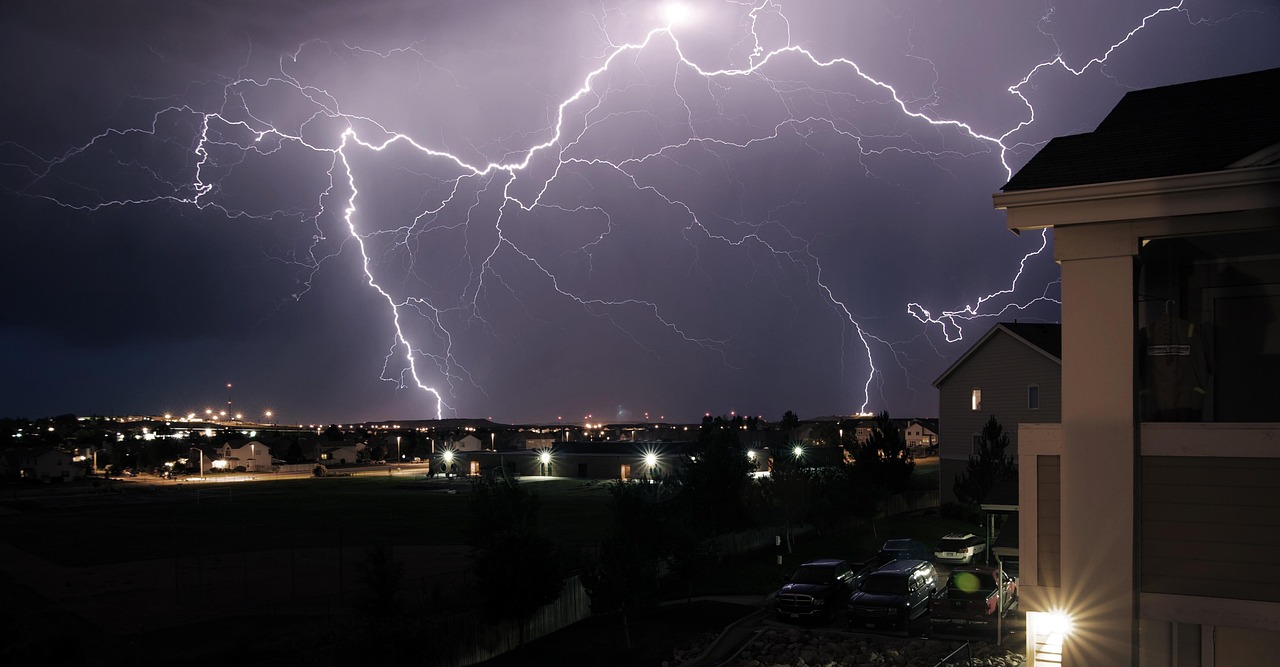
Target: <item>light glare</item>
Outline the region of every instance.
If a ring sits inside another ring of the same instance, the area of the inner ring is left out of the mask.
[[[684,3],[678,2],[668,2],[663,9],[663,15],[669,27],[690,23],[694,17],[694,13],[692,9]]]
[[[1071,634],[1074,629],[1074,622],[1070,615],[1060,610],[1058,611],[1053,611],[1043,616],[1044,630],[1045,634],[1060,634],[1065,637]]]

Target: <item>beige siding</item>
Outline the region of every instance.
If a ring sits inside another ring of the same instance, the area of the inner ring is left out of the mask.
[[[1037,456],[1037,529],[1036,533],[1037,555],[1037,585],[1056,587],[1061,586],[1060,569],[1060,507],[1061,503],[1060,470],[1060,456]]]
[[[945,473],[947,460],[965,462],[972,451],[973,435],[979,434],[988,418],[994,414],[1009,435],[1012,445],[1010,453],[1016,457],[1018,425],[1022,423],[1052,423],[1061,421],[1061,366],[1038,350],[1002,331],[998,331],[939,384],[939,453]],[[954,501],[953,480],[944,475],[940,480],[942,500],[946,502]],[[1039,410],[1027,409],[1027,387],[1032,384],[1039,386]],[[971,409],[971,390],[976,387],[982,389],[982,407],[977,412]]]
[[[1141,460],[1141,501],[1140,584],[1143,592],[1280,602],[1280,459],[1253,458],[1143,456]]]

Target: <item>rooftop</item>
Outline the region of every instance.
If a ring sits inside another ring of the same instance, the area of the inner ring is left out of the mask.
[[[1280,126],[1272,100],[1280,98],[1280,68],[1129,92],[1093,132],[1054,138],[1001,188],[1006,192],[1165,177],[1224,170],[1233,167],[1274,163],[1280,156],[1275,149],[1280,142]]]

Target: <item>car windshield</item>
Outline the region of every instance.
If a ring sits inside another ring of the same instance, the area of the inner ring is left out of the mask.
[[[802,566],[795,571],[790,581],[791,583],[804,584],[827,584],[832,582],[834,578],[834,568],[829,566]]]
[[[898,575],[872,574],[862,581],[860,589],[864,593],[887,595],[904,595],[907,591],[907,582],[906,578]]]
[[[947,584],[949,597],[957,599],[983,599],[993,591],[996,587],[994,578],[988,574],[962,571],[953,573]]]

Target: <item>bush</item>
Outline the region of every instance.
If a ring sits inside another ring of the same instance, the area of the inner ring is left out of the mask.
[[[948,502],[943,504],[939,508],[939,515],[945,518],[954,519],[977,525],[983,525],[984,519],[983,513],[978,509],[956,502]]]

